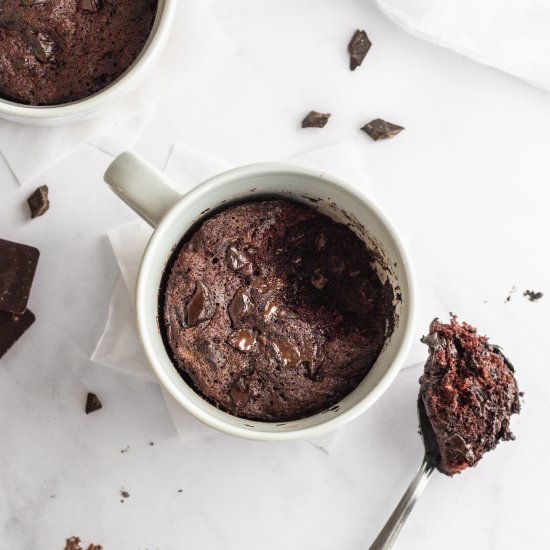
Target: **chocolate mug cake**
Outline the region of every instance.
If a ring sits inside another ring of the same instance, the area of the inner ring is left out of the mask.
[[[182,241],[168,266],[160,296],[160,310],[167,348],[179,371],[195,390],[216,407],[242,418],[272,422],[295,420],[326,410],[353,391],[369,372],[394,328],[394,290],[389,282],[382,283],[374,268],[375,255],[348,226],[338,223],[308,206],[285,200],[264,200],[231,206],[212,216]]]
[[[58,105],[83,99],[103,89],[119,77],[130,67],[142,50],[150,34],[157,11],[158,0],[1,0],[0,5],[0,97],[16,102],[29,105]]]

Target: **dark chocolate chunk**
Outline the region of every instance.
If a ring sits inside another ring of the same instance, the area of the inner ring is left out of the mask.
[[[236,248],[236,247],[232,245],[227,248],[226,255],[226,260],[228,265],[231,269],[235,271],[243,274],[249,276],[253,274],[253,266],[252,261],[250,257],[247,253]]]
[[[14,314],[7,312],[0,311],[0,359],[35,321],[35,316],[28,308],[22,315]]]
[[[375,141],[392,138],[401,132],[405,128],[400,126],[390,123],[381,119],[375,119],[370,122],[361,128],[361,130],[368,134],[371,138]]]
[[[31,218],[35,218],[42,215],[48,211],[50,205],[48,195],[48,188],[45,184],[44,186],[38,187],[27,200],[31,213]]]
[[[199,280],[196,285],[196,289],[191,299],[187,305],[187,324],[191,327],[211,318],[214,312],[210,299],[208,290],[204,284]]]
[[[228,312],[234,328],[240,327],[244,318],[249,312],[251,310],[252,304],[250,297],[245,289],[242,288],[237,290],[231,302],[228,307]]]
[[[364,30],[356,30],[351,39],[348,45],[348,50],[350,57],[350,68],[352,71],[361,65],[372,44]]]
[[[314,111],[312,111],[303,119],[301,124],[302,128],[323,128],[327,123],[331,115],[327,112],[326,114]]]
[[[91,13],[96,13],[101,7],[101,0],[79,0],[78,4],[78,8],[79,10]]]
[[[256,338],[254,333],[250,330],[244,329],[239,329],[231,332],[227,340],[229,344],[241,351],[245,352],[250,351],[256,342]]]
[[[537,301],[543,297],[543,293],[541,292],[536,292],[531,290],[527,290],[522,294],[526,297],[532,302]]]
[[[294,367],[299,365],[302,361],[301,353],[297,346],[283,340],[277,339],[271,340],[271,344],[279,361],[281,362],[283,366],[287,366]]]
[[[102,404],[100,400],[96,394],[92,393],[88,393],[85,408],[86,415],[94,412],[102,408]]]
[[[43,63],[47,63],[53,58],[54,52],[55,44],[52,38],[46,34],[41,32],[35,32],[27,30],[24,34],[24,37],[30,50],[39,62]]]
[[[23,315],[26,309],[29,296],[37,265],[39,256],[39,252],[36,248],[0,239],[0,310]]]

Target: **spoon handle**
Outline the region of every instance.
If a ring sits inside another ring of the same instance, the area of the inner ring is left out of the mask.
[[[433,466],[429,465],[425,456],[421,465],[414,478],[388,520],[377,537],[371,545],[369,550],[389,550],[393,545],[414,505],[426,486],[429,479],[433,471]]]

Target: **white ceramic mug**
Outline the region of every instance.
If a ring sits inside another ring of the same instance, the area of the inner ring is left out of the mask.
[[[107,106],[111,105],[136,89],[154,65],[162,52],[170,34],[175,13],[177,0],[158,0],[157,13],[148,40],[140,53],[130,67],[116,80],[95,94],[73,102],[58,105],[36,106],[26,105],[0,98],[0,118],[23,124],[53,126],[82,121],[102,112]]]
[[[137,325],[143,347],[151,366],[161,383],[180,405],[199,420],[220,431],[245,438],[263,440],[288,440],[320,435],[353,419],[370,407],[387,389],[401,368],[410,346],[413,327],[414,298],[410,265],[401,242],[390,222],[360,189],[322,171],[281,163],[263,163],[240,167],[220,174],[200,184],[184,195],[177,194],[164,175],[138,156],[125,151],[112,163],[105,174],[105,180],[115,193],[155,229],[145,251],[140,267],[137,285]],[[270,423],[242,419],[222,411],[209,403],[191,388],[178,373],[166,350],[159,326],[159,293],[165,267],[174,249],[192,226],[213,211],[233,202],[267,195],[290,199],[307,204],[336,220],[351,224],[355,232],[371,247],[379,251],[383,260],[377,267],[382,279],[389,277],[396,294],[397,325],[371,370],[356,389],[329,410],[295,421]]]

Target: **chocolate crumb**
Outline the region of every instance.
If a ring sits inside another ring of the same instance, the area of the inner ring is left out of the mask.
[[[523,294],[523,295],[529,299],[529,301],[534,302],[539,300],[543,297],[543,293],[541,292],[537,292],[530,290],[525,290]]]
[[[125,499],[129,498],[130,496],[129,492],[128,492],[125,490],[121,490],[120,492],[121,496]]]
[[[85,550],[81,545],[81,541],[79,537],[72,537],[66,540],[66,545],[64,550]],[[103,546],[101,545],[90,544],[87,548],[87,550],[103,550]]]
[[[155,443],[153,442],[149,442],[149,446],[154,446]]]
[[[327,123],[330,117],[330,113],[322,113],[314,111],[310,111],[306,117],[302,120],[301,127],[304,128],[323,128]]]
[[[48,195],[48,187],[45,185],[37,188],[27,200],[30,210],[32,219],[41,216],[47,212],[50,205]]]
[[[405,128],[381,119],[374,119],[361,128],[362,131],[366,133],[375,141],[393,138]]]
[[[85,410],[86,414],[89,414],[94,412],[102,408],[102,404],[97,395],[93,393],[88,393],[86,403]]]
[[[180,489],[176,492],[181,493],[184,491],[181,489]]]
[[[351,39],[348,45],[348,50],[350,57],[350,70],[354,71],[357,67],[361,65],[369,50],[372,44],[364,30],[356,30]]]

